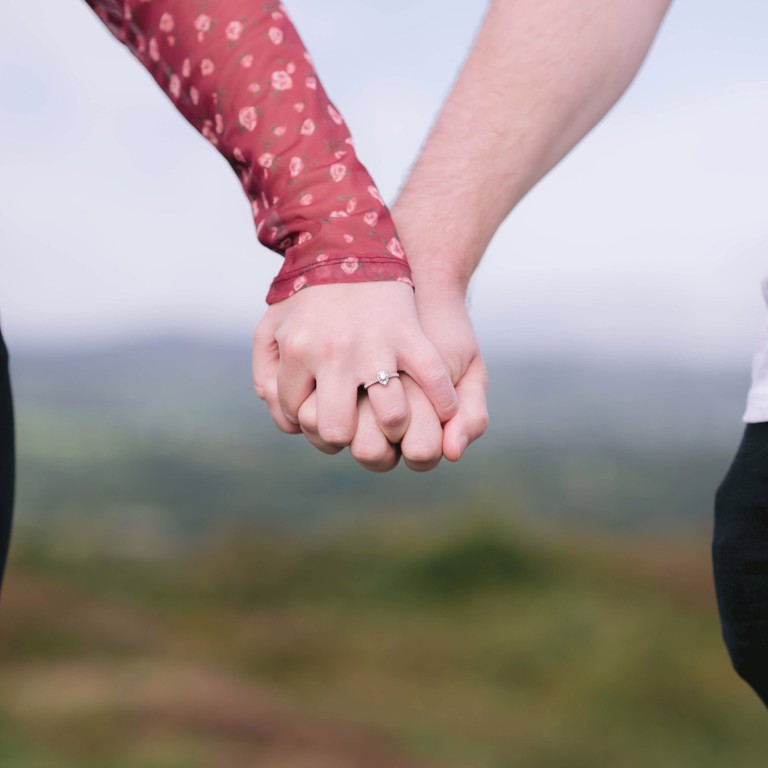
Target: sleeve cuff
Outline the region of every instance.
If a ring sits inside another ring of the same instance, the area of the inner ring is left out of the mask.
[[[274,280],[267,296],[267,304],[277,303],[310,286],[339,283],[356,283],[378,281],[397,281],[404,282],[413,287],[411,272],[407,262],[403,259],[375,254],[371,255],[342,253],[322,253],[317,256],[314,262],[295,269],[283,269]]]

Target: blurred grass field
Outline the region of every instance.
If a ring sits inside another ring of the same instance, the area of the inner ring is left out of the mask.
[[[324,457],[299,439],[277,434],[251,390],[247,350],[165,343],[84,352],[12,358],[18,417],[19,495],[10,565],[0,607],[0,768],[648,768],[763,768],[768,737],[765,708],[732,671],[720,635],[710,572],[709,542],[713,493],[738,441],[744,381],[740,374],[574,364],[520,364],[491,371],[491,430],[460,462],[423,475],[400,470],[382,477],[365,473],[346,456]]]
[[[764,766],[767,724],[762,706],[730,670],[719,634],[703,536],[653,540],[592,534],[540,535],[472,514],[467,521],[434,528],[405,518],[320,541],[282,535],[233,532],[181,556],[153,558],[68,550],[67,546],[19,541],[8,577],[0,637],[0,767],[161,768],[246,765],[293,768],[364,766],[441,766],[445,768],[573,768],[601,766]]]

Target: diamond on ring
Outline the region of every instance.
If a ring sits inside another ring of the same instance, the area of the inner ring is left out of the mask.
[[[364,387],[366,390],[373,385],[378,383],[386,386],[391,378],[397,378],[401,375],[397,372],[389,372],[385,370],[381,370],[377,372],[375,379],[365,384]]]

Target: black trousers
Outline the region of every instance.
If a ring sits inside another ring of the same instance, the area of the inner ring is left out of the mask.
[[[0,589],[2,586],[3,576],[9,548],[12,520],[15,485],[15,448],[13,411],[8,363],[8,353],[0,332]]]
[[[768,708],[768,423],[747,424],[742,440],[732,464],[717,492],[715,504],[715,521],[712,551],[716,592],[724,639],[734,667],[738,673],[755,691]]]

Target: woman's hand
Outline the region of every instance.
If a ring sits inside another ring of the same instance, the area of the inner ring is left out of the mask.
[[[437,466],[442,458],[443,430],[434,408],[420,387],[405,373],[400,378],[410,409],[410,422],[399,446],[391,443],[384,434],[377,423],[370,400],[364,391],[358,394],[358,410],[357,429],[349,447],[351,455],[365,468],[374,472],[386,472],[392,470],[402,457],[409,468],[415,471],[427,471]],[[299,419],[301,430],[310,442],[323,452],[334,453],[340,449],[330,447],[319,437],[317,426],[317,399],[314,391],[300,408]]]
[[[315,447],[332,454],[353,443],[360,423],[362,431],[353,450],[370,469],[392,468],[397,458],[394,446],[404,441],[414,467],[433,463],[433,447],[437,426],[457,415],[458,399],[448,371],[434,346],[420,328],[412,287],[401,281],[383,281],[364,283],[319,285],[304,289],[290,298],[270,306],[254,332],[253,377],[257,395],[266,401],[272,418],[280,430],[294,434],[303,430]],[[375,379],[380,370],[403,372],[410,377],[392,378],[386,386],[377,383],[368,388],[358,416],[360,386]],[[375,424],[391,448],[387,448],[373,434]],[[314,392],[314,399],[301,408]]]

